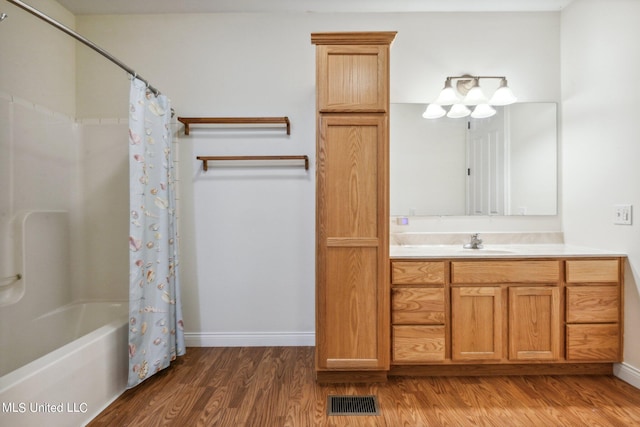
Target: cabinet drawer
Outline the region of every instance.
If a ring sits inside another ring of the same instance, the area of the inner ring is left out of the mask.
[[[601,282],[619,282],[619,259],[610,259],[608,260],[566,260],[566,281],[570,283]]]
[[[445,267],[444,262],[412,262],[394,261],[392,264],[392,284],[444,284],[445,278]]]
[[[616,284],[612,286],[568,286],[566,289],[566,321],[569,323],[594,323],[619,322],[620,304],[619,288]]]
[[[619,361],[620,355],[620,329],[618,324],[585,325],[581,324],[579,325],[567,325],[566,334],[566,341],[567,349],[566,356],[567,360],[594,361]]]
[[[475,283],[554,283],[558,282],[560,276],[559,261],[535,260],[524,260],[522,261],[455,261],[451,263],[452,283],[464,283],[468,284]]]
[[[445,316],[444,288],[407,288],[397,287],[392,289],[392,322],[395,324],[444,324]]]
[[[445,359],[445,329],[443,325],[440,326],[393,326],[393,360],[396,362],[419,362],[442,361]]]

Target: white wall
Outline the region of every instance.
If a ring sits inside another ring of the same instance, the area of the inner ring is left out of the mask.
[[[560,101],[559,13],[506,13],[326,14],[280,13],[276,14],[245,14],[78,16],[78,31],[120,58],[171,97],[178,116],[290,116],[293,132],[288,138],[281,130],[266,135],[244,131],[229,135],[199,129],[189,137],[180,137],[180,189],[183,302],[186,328],[192,340],[206,344],[253,343],[262,344],[313,343],[314,319],[314,285],[315,171],[299,168],[259,167],[225,167],[203,173],[195,155],[266,154],[307,154],[315,164],[315,48],[310,42],[311,31],[398,30],[391,57],[391,102],[429,102],[438,94],[446,76],[463,73],[508,75],[510,85],[522,101]],[[78,49],[78,116],[85,119],[126,117],[128,85],[123,71],[86,49]],[[544,218],[478,219],[472,229],[527,229],[560,230],[559,217]],[[428,226],[466,229],[470,224],[463,217]],[[113,177],[120,166],[118,161],[104,165],[101,174]],[[111,231],[126,240],[127,227],[118,220]],[[114,260],[113,269],[127,268]]]
[[[640,263],[640,234],[638,209],[640,205],[640,169],[637,164],[640,157],[640,145],[637,121],[637,98],[640,91],[640,58],[636,44],[640,36],[640,28],[637,23],[640,12],[640,3],[636,0],[575,0],[562,14],[562,87],[563,145],[562,158],[564,229],[567,242],[622,251],[629,254],[625,286],[625,341],[624,360],[640,388],[640,340],[634,328],[640,323],[640,298],[638,294]],[[634,225],[613,225],[613,204],[632,203],[636,208]]]
[[[0,10],[9,16],[0,25],[0,56],[1,54],[0,90],[6,93],[71,117],[75,117],[75,89],[76,79],[75,44],[73,39],[19,8],[4,1]],[[75,19],[73,15],[53,0],[30,0],[29,4],[69,27],[74,28]]]

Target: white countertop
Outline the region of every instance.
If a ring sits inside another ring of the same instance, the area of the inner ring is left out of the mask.
[[[622,257],[627,255],[623,253],[606,250],[561,244],[507,244],[503,245],[484,245],[484,249],[465,249],[460,245],[390,245],[390,258],[514,258],[535,258],[558,257],[606,257],[611,256]]]

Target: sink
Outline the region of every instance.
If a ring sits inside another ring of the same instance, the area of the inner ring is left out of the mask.
[[[403,245],[399,246],[404,250],[407,250],[411,252],[417,252],[430,255],[457,256],[463,255],[466,256],[476,256],[501,255],[516,254],[518,251],[505,249],[502,247],[487,247],[480,249],[474,249],[464,248],[460,245]]]
[[[481,248],[483,249],[462,249],[459,251],[470,254],[474,254],[476,253],[480,255],[481,254],[512,254],[516,252],[514,252],[509,250],[491,249]]]

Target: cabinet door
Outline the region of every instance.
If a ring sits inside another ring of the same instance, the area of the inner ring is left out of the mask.
[[[388,370],[390,354],[390,311],[388,245],[388,201],[387,118],[382,115],[337,115],[320,118],[317,163],[317,337],[316,360],[318,369],[365,370]]]
[[[509,360],[557,360],[560,355],[560,348],[559,289],[555,287],[509,287]]]
[[[317,108],[319,112],[386,112],[388,108],[388,63],[389,45],[321,45],[317,49]]]
[[[452,353],[452,360],[500,360],[503,356],[503,325],[502,292],[501,287],[453,287],[451,291]]]
[[[375,369],[383,367],[385,362],[385,353],[381,353],[379,335],[381,318],[378,286],[379,278],[377,266],[377,247],[332,247],[327,250],[326,263],[326,281],[322,288],[320,311],[323,320],[317,329],[318,338],[317,345],[319,367],[335,369]]]

